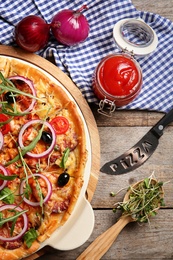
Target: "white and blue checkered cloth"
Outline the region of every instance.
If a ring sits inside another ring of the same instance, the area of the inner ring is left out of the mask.
[[[130,104],[121,109],[153,110],[157,111],[168,112],[173,106],[173,25],[172,21],[153,13],[138,11],[134,6],[130,0],[60,0],[20,0],[16,1],[6,0],[0,1],[0,44],[15,46],[13,34],[15,25],[24,17],[32,14],[40,16],[50,23],[54,15],[61,10],[66,9],[78,10],[83,4],[87,4],[88,8],[84,13],[90,25],[90,34],[86,41],[76,46],[68,47],[58,44],[56,40],[52,37],[45,49],[36,53],[46,58],[54,56],[57,66],[69,76],[81,91],[83,95],[89,103],[98,102],[92,90],[92,75],[98,63],[102,58],[111,53],[120,52],[114,41],[112,33],[115,23],[121,19],[128,18],[141,18],[154,29],[158,37],[159,43],[156,51],[148,56],[136,58],[140,65],[143,71],[143,86],[140,95]]]

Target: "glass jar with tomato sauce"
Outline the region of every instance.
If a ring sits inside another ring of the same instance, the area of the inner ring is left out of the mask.
[[[156,47],[158,42],[157,37],[155,33],[145,22],[140,19],[125,19],[121,20],[114,26],[113,33],[114,38],[118,46],[123,51],[120,53],[111,54],[103,58],[99,63],[95,70],[93,77],[93,91],[100,101],[99,105],[100,109],[99,111],[103,112],[104,105],[110,106],[110,112],[114,111],[116,107],[120,107],[128,104],[134,100],[137,97],[141,90],[143,81],[142,70],[138,62],[134,59],[134,54],[139,55],[145,55],[151,53]],[[140,37],[140,45],[139,43],[132,41],[137,38],[136,36]]]
[[[124,53],[125,54],[115,54],[109,55],[102,60],[98,65],[95,72],[93,85],[93,89],[96,95],[100,100],[105,98],[105,97],[109,100],[114,101],[117,107],[125,105],[132,101],[138,94],[140,92],[142,84],[142,72],[140,67],[136,61],[130,56]]]

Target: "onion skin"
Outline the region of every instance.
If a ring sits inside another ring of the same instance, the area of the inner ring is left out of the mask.
[[[31,15],[24,18],[19,22],[15,28],[15,39],[17,44],[22,48],[27,51],[31,52],[35,52],[45,47],[48,42],[50,35],[50,25],[45,22],[42,18],[34,15]]]
[[[83,7],[76,11],[66,9],[61,11],[54,16],[51,23],[51,29],[52,33],[57,40],[58,41],[63,44],[68,46],[72,46],[82,42],[88,37],[89,31],[90,30],[88,22],[86,18],[81,12],[83,9],[87,9],[88,8],[84,5]]]
[[[27,178],[29,179],[35,177],[33,178],[38,177],[43,178],[43,179],[46,183],[48,191],[46,196],[45,197],[43,201],[43,204],[47,203],[47,202],[50,198],[52,194],[52,185],[48,178],[42,174],[38,174],[40,173],[36,174],[33,174],[33,176],[31,175]],[[31,206],[35,207],[40,206],[40,202],[33,202],[29,200],[25,197],[23,197],[23,199],[25,202],[26,203]],[[20,194],[23,194],[24,190],[24,185],[26,181],[24,179],[21,183],[20,190]]]
[[[2,134],[0,130],[0,151],[2,149],[4,142],[3,134]]]
[[[7,172],[6,168],[1,165],[0,164],[0,169],[3,173],[3,175],[8,176],[8,172]],[[8,182],[7,180],[3,180],[3,182],[0,186],[0,192],[5,186],[6,188],[6,186]]]
[[[18,76],[19,75],[15,76],[12,76],[7,79],[12,80],[20,80],[25,82],[30,88],[32,92],[32,94],[35,98],[36,96],[36,91],[32,81],[29,79],[22,76]],[[27,109],[22,112],[25,113],[32,111],[32,109],[33,109],[36,102],[36,99],[32,98],[31,104],[30,105]]]
[[[48,157],[48,156],[52,151],[53,150],[56,143],[56,135],[54,130],[50,124],[48,122],[37,119],[36,119],[28,121],[26,124],[25,123],[22,127],[20,131],[18,137],[18,141],[19,145],[23,150],[24,146],[23,141],[22,142],[22,137],[24,133],[24,132],[27,128],[33,124],[43,124],[48,127],[52,135],[52,142],[49,148],[45,151],[39,154],[35,154],[31,152],[28,152],[26,153],[29,157],[37,159]]]

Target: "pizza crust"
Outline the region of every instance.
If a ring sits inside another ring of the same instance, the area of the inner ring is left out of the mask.
[[[1,246],[0,251],[1,259],[4,260],[18,260],[28,256],[32,254],[38,250],[40,246],[40,243],[36,241],[35,241],[29,249],[25,246],[27,245],[22,245],[22,246],[16,249],[12,250],[9,250],[3,249]]]

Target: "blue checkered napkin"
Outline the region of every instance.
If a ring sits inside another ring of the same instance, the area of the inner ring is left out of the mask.
[[[121,109],[143,109],[167,112],[173,107],[173,93],[171,80],[173,73],[173,23],[167,19],[156,14],[136,10],[134,6],[130,0],[111,0],[107,1],[101,0],[63,0],[59,1],[55,0],[20,0],[12,2],[9,0],[4,0],[0,2],[0,43],[7,45],[15,45],[13,34],[14,26],[24,17],[31,14],[38,15],[43,18],[50,24],[53,16],[59,11],[65,9],[71,9],[76,10],[80,8],[83,4],[87,4],[88,8],[84,14],[88,19],[90,26],[90,32],[89,36],[85,42],[73,47],[67,47],[60,44],[52,37],[47,47],[37,53],[46,58],[53,55],[58,66],[71,78],[81,91],[83,95],[89,103],[98,102],[92,91],[92,76],[95,68],[100,60],[108,54],[120,52],[113,39],[112,32],[114,24],[121,19],[128,18],[141,18],[155,30],[159,40],[159,44],[155,52],[145,57],[136,57],[143,71],[143,86],[140,95],[131,103],[127,106],[122,107]]]

